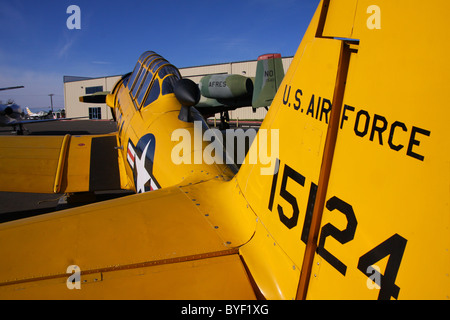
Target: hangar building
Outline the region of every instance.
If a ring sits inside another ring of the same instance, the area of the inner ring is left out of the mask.
[[[66,117],[76,117],[89,116],[90,119],[112,119],[110,108],[105,104],[91,104],[79,102],[79,97],[85,95],[103,91],[111,91],[118,80],[120,79],[121,75],[109,76],[94,78],[74,76],[64,76],[64,93]],[[189,78],[198,84],[202,77],[212,74],[237,74],[249,77],[254,77],[256,73],[257,60],[251,60],[249,61],[231,62],[227,63],[179,68],[181,75],[185,78]],[[267,112],[264,108],[258,108],[254,113],[251,107],[245,107],[230,112],[230,119],[253,120],[263,120]],[[284,57],[282,60],[285,74],[293,58],[293,57]]]

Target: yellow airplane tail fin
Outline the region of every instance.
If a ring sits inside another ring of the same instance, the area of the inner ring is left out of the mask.
[[[26,107],[26,111],[28,115],[28,116],[32,116],[32,113],[30,109],[28,108],[30,107]]]
[[[450,7],[444,0],[438,5],[422,6],[420,11],[404,2],[377,1],[377,5],[364,1],[322,1],[303,39],[258,133],[236,178],[247,201],[258,216],[258,227],[253,239],[241,249],[245,261],[261,291],[269,298],[408,299],[429,298],[448,299],[450,292],[449,230],[450,226],[448,182],[450,178],[449,161],[449,131],[446,122],[450,111],[442,104],[450,78],[450,64],[445,55],[449,46],[442,7]]]

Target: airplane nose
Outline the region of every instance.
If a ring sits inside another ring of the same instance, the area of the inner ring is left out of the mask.
[[[199,103],[200,97],[200,91],[196,83],[189,79],[180,79],[174,86],[174,93],[177,99],[182,105],[178,118],[180,120],[186,122],[192,122],[193,120],[192,115],[191,117],[190,107],[194,106]]]
[[[189,79],[180,79],[174,86],[174,93],[179,102],[184,106],[189,107],[196,105],[200,99],[200,91],[196,83]]]

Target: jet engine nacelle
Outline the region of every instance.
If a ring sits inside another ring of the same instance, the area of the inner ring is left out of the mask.
[[[253,83],[252,79],[244,76],[238,75],[227,74],[225,75],[210,75],[203,77],[200,81],[199,87],[202,95],[207,98],[218,99],[232,99],[245,97],[253,94]]]
[[[0,105],[0,114],[6,115],[14,117],[16,115],[21,115],[23,114],[22,109],[19,105],[15,104],[9,104],[7,105]]]

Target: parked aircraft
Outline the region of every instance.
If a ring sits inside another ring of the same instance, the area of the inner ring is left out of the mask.
[[[449,133],[447,120],[450,112],[445,103],[450,79],[449,47],[447,21],[448,1],[425,2],[418,8],[406,0],[336,1],[322,0],[315,13],[244,163],[236,174],[232,165],[210,161],[215,155],[209,150],[214,132],[208,131],[195,107],[200,97],[197,85],[180,77],[177,69],[154,52],[143,53],[131,74],[123,77],[105,100],[117,118],[118,132],[107,135],[51,137],[0,137],[0,189],[4,191],[39,192],[79,192],[118,188],[135,190],[138,194],[0,225],[0,298],[5,299],[108,299],[253,299],[448,299],[450,295]],[[178,150],[180,141],[172,139],[175,133],[184,138],[199,135],[204,138]],[[40,164],[41,170],[28,174],[22,170],[23,163]],[[277,148],[280,153],[262,162],[262,155]],[[258,161],[252,163],[251,154],[259,154]],[[193,162],[176,164],[179,160],[188,158]],[[260,148],[269,136],[271,143]]]
[[[227,122],[229,118],[229,111],[242,107],[251,106],[255,109],[257,108],[270,106],[284,76],[281,54],[266,54],[258,57],[257,62],[256,76],[254,78],[236,74],[216,74],[203,77],[200,81],[199,85],[202,96],[200,102],[194,107],[206,118],[220,112],[221,120],[221,125]]]
[[[26,114],[22,107],[11,101],[6,104],[0,104],[0,126],[5,127],[12,127],[15,132],[19,135],[23,135],[25,130],[23,126],[25,124],[31,124],[33,123],[66,120],[81,119],[86,117],[65,118],[61,118],[55,119],[54,118],[44,119],[40,116],[36,114],[32,114],[28,107],[26,109]],[[0,90],[9,90],[14,89],[23,88],[23,86],[15,86],[17,87],[0,88]],[[38,120],[36,119],[29,119],[30,117],[33,118],[38,117],[42,118]]]
[[[217,113],[220,113],[222,130],[228,128],[226,125],[229,118],[229,111],[244,107],[251,106],[255,109],[257,108],[270,106],[284,76],[281,54],[265,54],[258,57],[256,73],[256,77],[248,77],[236,74],[215,74],[206,76],[201,79],[199,85],[201,95],[199,102],[194,106],[205,119]],[[105,103],[106,96],[111,92],[104,91],[93,94],[80,97],[80,102],[93,103]]]
[[[26,114],[25,116],[29,119],[42,119],[48,116],[48,112],[42,111],[41,111],[37,113],[33,112],[27,107],[26,108]]]
[[[15,102],[11,100],[4,104],[0,103],[0,126],[5,126],[9,125],[9,123],[17,122],[17,119],[21,119],[24,115],[24,113],[21,107],[14,103]],[[24,86],[16,86],[12,87],[8,87],[0,88],[0,91],[11,90],[15,89],[24,88]]]

